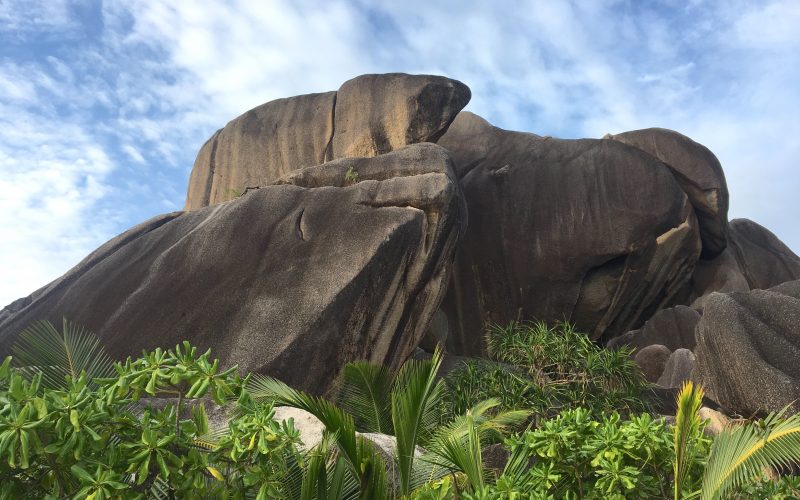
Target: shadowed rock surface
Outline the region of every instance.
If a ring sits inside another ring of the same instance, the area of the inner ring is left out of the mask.
[[[606,136],[609,138],[631,145],[656,157],[671,169],[681,187],[686,193],[695,210],[698,220],[703,247],[703,256],[712,257],[723,251],[727,244],[728,223],[727,218],[729,199],[725,177],[721,166],[715,155],[704,146],[675,131],[659,128],[650,128]]]
[[[709,396],[731,413],[738,413],[745,416],[779,410],[790,403],[790,412],[800,412],[800,299],[800,280],[782,284],[767,290],[754,290],[750,292],[714,293],[708,297],[702,318],[697,327],[696,369],[693,377],[705,387]]]
[[[612,337],[642,324],[656,310],[665,306],[690,277],[702,247],[693,209],[671,171],[653,156],[614,140],[561,140],[499,129],[471,113],[461,112],[439,143],[451,151],[468,206],[469,222],[465,238],[459,245],[453,277],[443,308],[448,318],[448,348],[456,354],[478,355],[483,352],[484,325],[491,322],[504,323],[515,319],[570,320],[593,338]]]
[[[694,349],[695,345],[695,328],[700,319],[700,313],[688,307],[680,305],[675,307],[659,310],[647,321],[641,329],[633,330],[611,340],[607,343],[607,347],[613,349],[624,344],[634,348],[640,349],[653,344],[662,344],[672,351],[683,348]]]
[[[656,383],[660,386],[666,388],[681,388],[685,381],[690,380],[694,369],[696,359],[691,350],[682,348],[674,351],[668,358],[662,374],[658,379]]]
[[[748,219],[736,219],[730,222],[731,246],[739,266],[751,289],[767,289],[788,281],[800,279],[800,258],[793,252],[771,232],[762,226]]]
[[[316,182],[307,172],[301,176],[305,181],[256,189],[233,201],[205,209],[153,219],[104,245],[63,277],[31,296],[26,305],[6,314],[0,326],[0,345],[6,350],[20,330],[39,319],[58,321],[64,316],[98,333],[114,358],[139,354],[142,349],[172,346],[186,338],[203,349],[211,347],[224,365],[239,364],[242,371],[269,373],[300,389],[321,393],[327,389],[345,363],[363,358],[396,368],[416,347],[444,292],[462,217],[458,186],[453,180],[452,165],[445,150],[430,144],[412,146],[375,159],[332,162],[326,173],[354,167],[363,175],[361,183],[344,186],[343,175],[339,182]],[[380,171],[380,180],[369,179],[371,171]]]
[[[723,253],[713,259],[700,259],[692,279],[694,301],[691,306],[702,309],[709,294],[714,291],[725,292],[748,291],[752,289],[766,289],[788,281],[800,279],[800,258],[795,254],[772,233],[762,226],[748,219],[736,219],[730,222],[729,245]]]
[[[470,98],[470,91],[464,84],[440,76],[396,74],[362,75],[345,83],[338,91],[279,99],[259,106],[234,119],[210,138],[200,150],[190,177],[185,209],[193,210],[230,200],[249,188],[269,185],[279,178],[297,169],[344,157],[372,157],[414,143],[435,142]]]

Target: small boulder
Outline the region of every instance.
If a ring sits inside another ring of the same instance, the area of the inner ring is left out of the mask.
[[[668,358],[663,372],[656,382],[659,386],[667,388],[680,388],[685,381],[691,379],[692,374],[695,364],[695,355],[688,349],[681,348],[673,352]]]
[[[703,406],[698,411],[698,415],[701,419],[706,421],[706,425],[704,432],[709,436],[714,437],[720,434],[724,430],[731,426],[731,420],[726,415],[716,410]]]
[[[654,344],[645,347],[637,351],[634,357],[634,361],[638,364],[642,371],[646,380],[650,382],[656,382],[663,373],[668,359],[672,353],[665,345]]]
[[[373,444],[383,460],[386,467],[386,476],[391,490],[396,490],[400,484],[400,478],[396,460],[397,452],[397,441],[395,436],[377,433],[357,433],[357,435],[368,440]],[[415,460],[422,456],[426,451],[421,447],[416,445],[414,454]]]
[[[278,406],[274,408],[275,413],[273,418],[277,421],[287,421],[292,418],[294,427],[299,431],[301,440],[303,444],[302,449],[309,450],[317,445],[321,442],[325,428],[324,424],[315,416],[309,412],[296,408],[284,406]]]

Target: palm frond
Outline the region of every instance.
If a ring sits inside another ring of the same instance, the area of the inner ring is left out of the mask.
[[[703,389],[699,386],[694,385],[693,381],[687,381],[682,388],[676,399],[676,417],[674,431],[675,460],[673,465],[674,473],[674,500],[680,500],[686,488],[687,477],[695,452],[695,438],[701,430],[701,420],[698,414],[703,396]]]
[[[246,389],[254,401],[265,402],[289,406],[307,411],[312,414],[322,422],[328,433],[334,435],[338,450],[345,459],[350,473],[360,481],[360,495],[369,498],[380,498],[388,489],[383,461],[371,442],[356,435],[355,424],[352,417],[325,399],[315,397],[294,389],[276,379],[255,374],[246,384]]]
[[[473,491],[481,491],[485,483],[485,475],[482,460],[482,445],[479,430],[472,415],[468,414],[462,425],[452,428],[452,432],[442,432],[431,442],[429,450],[433,455],[425,459],[431,463],[449,469],[453,472],[462,472],[467,478]]]
[[[433,430],[425,427],[438,420],[430,415],[441,408],[439,401],[444,388],[443,380],[437,380],[437,374],[441,364],[441,350],[437,347],[431,359],[423,361],[409,359],[401,368],[396,377],[391,394],[392,421],[397,442],[397,462],[400,481],[400,493],[404,495],[409,493],[415,452],[420,436],[426,433],[432,434]]]
[[[800,462],[800,414],[796,414],[784,419],[785,410],[780,412],[771,414],[761,422],[752,423],[724,431],[718,435],[713,444],[703,479],[702,498],[707,499],[723,498],[727,493],[771,468],[786,467]]]
[[[386,367],[368,362],[360,361],[349,363],[344,367],[338,401],[339,406],[353,416],[357,427],[360,432],[373,432],[394,435],[391,416],[391,395],[392,377],[390,372]]]
[[[326,432],[319,444],[312,449],[303,475],[302,487],[300,499],[303,500],[328,499],[328,482],[327,459],[330,453],[335,440],[335,435]]]
[[[98,337],[91,332],[63,318],[62,331],[60,332],[48,321],[41,321],[33,324],[21,332],[12,349],[15,364],[23,369],[23,373],[30,372],[42,372],[43,387],[53,389],[63,389],[67,387],[66,377],[70,376],[74,381],[84,371],[89,381],[97,378],[112,377],[116,373],[113,367],[113,362],[106,352]]]

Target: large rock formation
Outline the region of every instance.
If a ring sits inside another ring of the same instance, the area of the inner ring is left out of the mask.
[[[779,410],[789,404],[791,412],[800,412],[800,300],[800,280],[782,284],[767,290],[754,290],[749,292],[713,293],[707,298],[703,316],[697,328],[696,366],[694,376],[706,389],[709,396],[728,410],[745,416]]]
[[[459,354],[482,354],[484,326],[491,322],[503,323],[516,319],[569,320],[594,338],[617,335],[643,323],[653,312],[666,305],[689,278],[700,253],[701,245],[695,211],[671,170],[653,156],[615,140],[561,140],[499,129],[473,114],[461,112],[439,143],[452,152],[458,175],[468,205],[469,223],[464,241],[459,245],[452,283],[443,307],[449,322],[448,348]]]
[[[470,98],[470,89],[460,82],[437,76],[400,74],[362,75],[344,83],[338,92],[305,95],[272,101],[246,112],[215,133],[201,148],[191,173],[185,209],[193,210],[232,199],[248,188],[268,185],[280,177],[298,168],[320,164],[326,161],[346,157],[376,156],[409,144],[436,141]]]
[[[0,311],[0,351],[7,350],[18,332],[33,321],[64,316],[99,332],[114,355],[138,354],[141,349],[172,345],[186,338],[202,347],[212,347],[225,364],[239,363],[243,370],[267,372],[299,388],[324,393],[345,362],[363,358],[395,367],[413,351],[428,328],[426,350],[445,339],[451,360],[483,354],[485,325],[516,320],[568,321],[610,346],[634,345],[650,379],[675,388],[687,377],[697,348],[697,375],[722,404],[742,413],[775,408],[800,396],[800,377],[794,364],[798,354],[798,300],[800,259],[768,230],[748,220],[727,221],[728,193],[720,163],[707,148],[676,132],[662,129],[636,130],[599,139],[565,140],[503,130],[462,109],[470,98],[470,90],[460,82],[437,76],[391,74],[357,76],[333,92],[279,99],[250,110],[217,131],[200,150],[190,178],[185,211],[153,218],[106,243],[58,280]]]
[[[727,186],[722,168],[716,156],[704,146],[677,132],[659,128],[650,128],[606,136],[610,138],[628,144],[644,151],[659,159],[671,169],[681,187],[687,194],[695,210],[699,224],[704,256],[711,257],[719,254],[726,248],[728,227],[727,215],[729,202]]]
[[[460,194],[446,150],[431,144],[420,144],[371,159],[345,159],[302,171],[276,185],[255,189],[234,200],[197,211],[165,215],[130,230],[103,246],[64,276],[5,313],[0,328],[0,345],[6,350],[19,331],[36,320],[68,318],[97,332],[113,356],[120,357],[187,339],[202,348],[212,347],[225,365],[239,364],[242,370],[270,373],[297,388],[324,393],[344,363],[361,358],[397,367],[416,347],[444,292],[462,218]],[[359,183],[345,180],[347,170],[357,172]]]

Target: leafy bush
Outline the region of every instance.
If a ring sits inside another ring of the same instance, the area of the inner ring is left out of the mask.
[[[672,428],[647,414],[601,412],[619,392],[633,391],[640,382],[622,360],[598,354],[567,327],[560,327],[563,338],[543,348],[535,337],[545,332],[543,325],[513,326],[491,347],[496,359],[508,364],[503,372],[523,383],[525,398],[537,387],[564,407],[552,418],[541,418],[536,427],[509,438],[505,433],[528,416],[528,410],[503,411],[500,399],[482,400],[448,422],[441,419],[439,400],[444,396],[442,382],[436,378],[440,362],[438,350],[430,361],[409,361],[395,376],[381,367],[361,362],[346,366],[340,405],[302,393],[268,377],[239,378],[234,368],[222,370],[218,361],[185,342],[170,350],[158,349],[122,363],[111,363],[94,336],[65,322],[61,332],[44,322],[23,333],[11,356],[0,365],[0,498],[282,498],[286,499],[393,498],[435,499],[580,498],[798,498],[798,477],[767,478],[774,469],[790,470],[800,459],[800,415],[784,417],[781,413],[724,431],[711,445],[697,413],[703,390],[688,383],[678,396],[676,422]],[[327,426],[321,443],[309,451],[298,451],[299,434],[291,422],[275,422],[273,404],[287,404],[312,412]],[[388,482],[384,459],[359,432],[381,431],[396,436],[397,456],[392,459],[398,477]],[[504,441],[510,458],[498,478],[484,471],[483,453],[487,444]],[[225,405],[226,425],[212,429],[205,405]],[[563,394],[580,394],[588,408],[572,407]],[[589,393],[592,388],[607,393],[597,398]],[[472,398],[476,387],[461,387]],[[507,395],[506,405],[521,401]],[[427,448],[418,456],[419,443]]]
[[[516,474],[506,473],[498,479],[497,488],[521,491],[538,496],[554,495],[558,497],[587,498],[637,498],[668,497],[671,480],[674,451],[671,432],[661,420],[654,420],[647,414],[635,416],[624,422],[616,412],[595,421],[588,410],[579,408],[563,411],[555,418],[544,422],[540,428],[527,432],[509,441],[512,451],[512,461],[533,462],[532,466],[524,472]],[[696,461],[693,465],[698,476],[702,471],[702,464]]]
[[[539,421],[554,416],[564,409],[581,407],[589,410],[592,415],[599,418],[608,412],[617,411],[627,414],[646,410],[646,405],[641,396],[648,387],[638,367],[630,358],[630,351],[626,349],[611,351],[594,344],[585,334],[578,332],[566,322],[552,327],[540,323],[511,323],[505,326],[496,325],[490,328],[487,335],[488,354],[493,362],[472,361],[457,369],[447,378],[454,413],[460,413],[482,399],[498,398],[505,409],[523,408],[532,410]]]
[[[97,339],[65,322],[62,334],[45,322],[24,333],[16,351],[25,361],[47,360],[31,366],[13,367],[9,356],[0,368],[0,498],[61,498],[65,496],[80,498],[151,497],[174,496],[196,498],[199,491],[227,496],[250,493],[258,498],[275,497],[289,471],[300,458],[295,449],[300,436],[290,423],[278,424],[272,418],[273,408],[269,405],[248,404],[219,436],[210,435],[203,397],[208,393],[220,405],[237,396],[247,401],[242,382],[233,369],[220,371],[218,360],[211,360],[209,351],[202,354],[185,342],[171,350],[156,349],[140,358],[112,364],[98,349]],[[169,398],[160,410],[143,398],[158,398]],[[114,377],[88,379],[86,367],[97,373]],[[193,398],[193,411],[188,411],[185,398]]]

